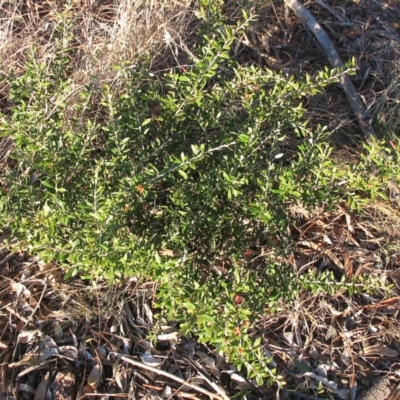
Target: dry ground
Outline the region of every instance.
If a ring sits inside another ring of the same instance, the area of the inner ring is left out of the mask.
[[[271,363],[288,382],[287,389],[278,393],[276,388],[258,388],[235,372],[218,353],[198,344],[195,338],[180,337],[176,326],[171,322],[159,327],[157,345],[149,332],[153,325],[153,304],[156,288],[155,283],[130,280],[112,288],[101,282],[93,284],[76,279],[63,280],[63,271],[55,264],[46,265],[22,252],[12,253],[4,243],[0,255],[1,398],[40,399],[104,398],[203,398],[228,399],[240,393],[247,398],[282,399],[319,398],[354,398],[384,375],[393,378],[384,382],[392,389],[398,384],[400,359],[400,209],[396,203],[388,201],[365,207],[360,215],[353,214],[343,205],[338,205],[336,212],[307,212],[299,205],[292,210],[298,222],[291,230],[298,243],[289,262],[298,274],[306,277],[310,285],[293,304],[280,304],[281,310],[259,321],[252,335],[262,336],[264,348],[273,356]],[[172,67],[181,61],[180,56],[190,44],[188,33],[195,25],[191,2],[187,0],[173,1],[86,0],[78,1],[0,1],[0,57],[4,74],[20,73],[33,47],[37,45],[43,58],[52,57],[58,26],[68,19],[58,18],[72,12],[75,47],[73,80],[77,86],[84,84],[91,75],[115,85],[112,65],[151,51],[154,70]],[[353,80],[375,121],[378,132],[388,139],[399,134],[400,5],[393,1],[359,1],[343,3],[335,1],[311,1],[307,6],[325,27],[344,61],[354,56],[359,68]],[[254,63],[300,76],[306,72],[312,74],[328,63],[313,37],[280,2],[253,1],[251,5],[260,17],[237,46],[232,56],[244,63]],[[348,161],[363,139],[353,119],[344,95],[338,88],[333,87],[309,105],[312,124],[323,123],[333,131],[332,140],[337,150],[334,155]],[[356,278],[355,285],[346,284],[330,293],[326,286],[338,287],[335,279],[322,284],[318,275],[326,269],[345,273],[347,279]],[[249,1],[227,1],[226,9],[232,19],[239,18],[239,5],[249,6]],[[6,164],[13,145],[10,140],[2,138],[0,166]],[[0,83],[0,107],[7,109],[7,79]],[[312,291],[324,284],[325,291]],[[2,241],[7,238],[7,232],[3,232]]]

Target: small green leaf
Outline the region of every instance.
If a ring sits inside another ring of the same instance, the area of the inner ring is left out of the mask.
[[[188,179],[188,176],[186,172],[181,169],[178,170],[178,171],[181,176],[185,179]]]
[[[142,123],[142,126],[145,126],[149,124],[152,120],[151,118],[149,118],[145,119]]]
[[[49,182],[42,180],[41,183],[43,186],[54,189],[54,186],[49,183]]]

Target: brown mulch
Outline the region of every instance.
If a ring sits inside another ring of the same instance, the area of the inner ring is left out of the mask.
[[[309,392],[313,390],[317,393],[321,384],[331,389],[338,398],[346,399],[360,393],[378,381],[383,375],[393,379],[393,384],[396,388],[400,379],[400,268],[399,235],[400,211],[396,204],[378,203],[373,206],[364,208],[361,215],[352,214],[346,207],[339,207],[337,212],[317,212],[313,215],[299,208],[295,210],[299,217],[299,225],[295,227],[298,235],[297,245],[291,261],[294,269],[305,278],[309,288],[301,294],[295,303],[283,306],[273,317],[267,316],[259,322],[259,329],[265,339],[266,346],[273,356],[276,364],[290,387]]]
[[[265,353],[271,357],[270,367],[275,368],[287,383],[286,389],[278,393],[275,388],[258,387],[225,362],[223,355],[196,342],[196,337],[180,337],[177,325],[171,322],[160,325],[154,320],[153,308],[156,286],[151,282],[142,282],[132,279],[110,287],[105,283],[90,284],[78,278],[65,279],[58,265],[42,263],[24,253],[2,250],[0,256],[1,393],[3,399],[43,399],[108,398],[203,398],[228,399],[243,390],[248,390],[247,398],[282,399],[321,398],[321,389],[339,399],[353,398],[356,393],[360,396],[383,376],[388,377],[393,388],[398,385],[400,358],[400,253],[389,249],[387,242],[398,241],[400,233],[400,210],[390,203],[382,203],[364,210],[360,217],[342,206],[335,212],[308,213],[299,206],[292,210],[300,222],[292,230],[298,241],[291,260],[294,270],[305,278],[310,288],[301,292],[297,300],[288,304],[278,303],[278,311],[261,319],[252,333],[254,337],[261,336]],[[148,336],[153,327],[157,329],[157,344]]]

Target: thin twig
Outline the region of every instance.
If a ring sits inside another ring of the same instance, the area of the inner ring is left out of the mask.
[[[0,262],[0,266],[7,262],[9,260],[14,256],[14,253],[10,253],[4,257]]]
[[[367,31],[362,34],[365,35],[372,35],[381,36],[385,38],[399,42],[400,42],[400,37],[392,33],[381,30],[367,30]]]
[[[328,58],[334,68],[344,68],[345,66],[325,31],[308,10],[304,6],[299,0],[284,0],[287,5],[307,26],[314,35],[323,49],[325,54]],[[372,118],[369,118],[366,109],[349,76],[347,73],[342,73],[339,77],[339,81],[346,95],[350,105],[357,119],[359,125],[367,140],[369,141],[378,138],[372,125]]]
[[[220,394],[223,398],[228,400],[229,398],[226,394],[224,390],[215,383],[204,369],[197,361],[189,359],[190,364],[194,367],[204,380],[212,387],[213,387],[216,392]]]
[[[224,397],[218,394],[213,393],[197,385],[192,384],[187,381],[160,369],[155,368],[147,365],[143,363],[126,356],[119,353],[112,353],[117,357],[126,362],[137,367],[151,371],[156,374],[164,376],[181,384],[189,387],[195,390],[212,398],[219,400],[229,400],[229,397],[225,395]]]
[[[47,280],[46,280],[40,297],[38,302],[37,303],[35,308],[29,317],[25,322],[23,327],[21,331],[25,329],[26,326],[30,323],[34,316],[36,312],[39,308],[44,296],[45,292],[47,289],[47,284],[48,286]]]
[[[174,172],[179,169],[208,154],[227,148],[236,144],[236,142],[234,141],[227,144],[224,144],[219,146],[215,148],[210,149],[193,157],[192,158],[185,161],[180,164],[170,168],[167,170],[158,174],[158,175],[152,178],[147,182],[152,182],[156,181],[162,178],[168,174]]]

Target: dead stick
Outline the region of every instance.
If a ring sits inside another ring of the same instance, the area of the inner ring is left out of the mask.
[[[130,364],[140,368],[146,369],[155,373],[156,374],[164,376],[181,384],[189,387],[195,390],[212,398],[219,400],[229,400],[229,397],[226,395],[221,393],[221,395],[213,393],[199,386],[186,381],[178,377],[160,369],[155,368],[147,365],[143,363],[121,354],[117,353],[112,353],[116,356],[122,360]]]
[[[308,10],[304,6],[299,0],[284,0],[286,4],[307,26],[314,35],[321,46],[333,67],[338,68],[344,68],[345,66],[325,31]],[[347,73],[344,73],[339,76],[339,81],[346,95],[352,109],[357,119],[359,125],[368,142],[378,138],[372,125],[372,119],[368,117],[365,107],[358,94],[350,78]]]

